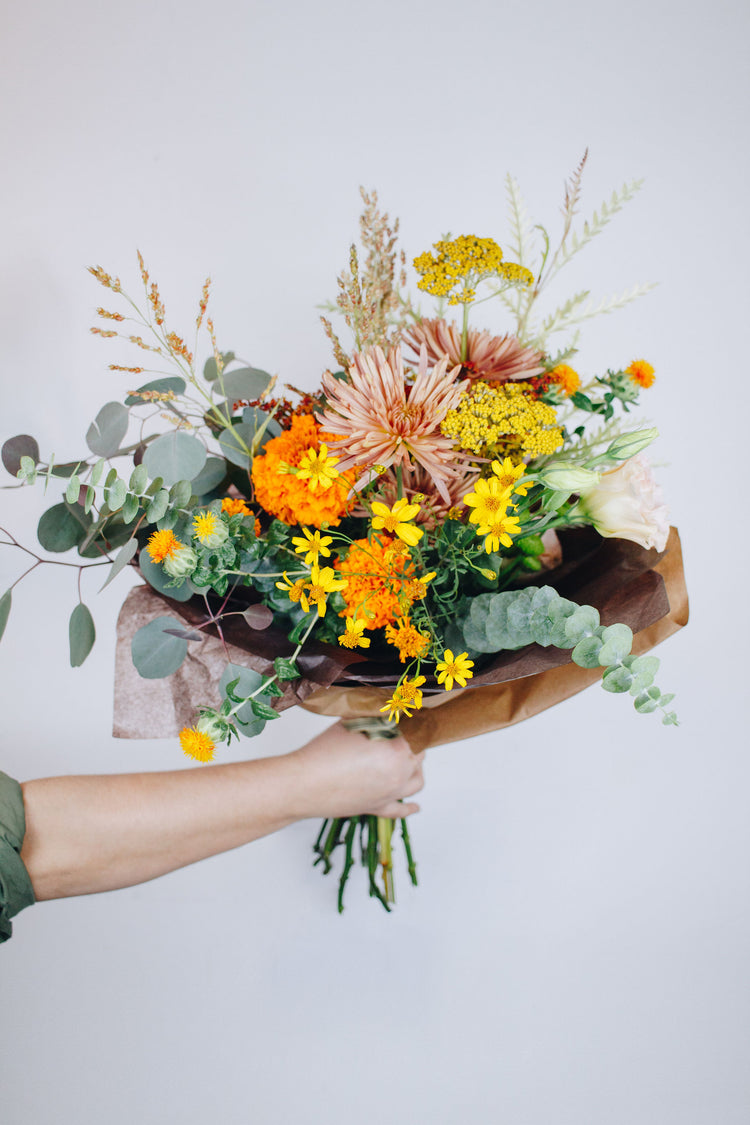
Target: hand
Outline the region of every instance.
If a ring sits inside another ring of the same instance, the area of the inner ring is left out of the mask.
[[[419,811],[419,805],[413,802],[402,802],[401,798],[412,796],[424,787],[423,773],[424,751],[415,754],[403,737],[386,740],[372,740],[365,735],[347,730],[340,721],[288,756],[304,774],[304,810],[300,815],[304,817],[341,817],[360,814],[370,814],[398,819]]]

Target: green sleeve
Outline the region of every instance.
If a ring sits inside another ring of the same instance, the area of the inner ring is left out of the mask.
[[[0,770],[0,944],[12,936],[11,918],[35,901],[34,891],[26,868],[20,857],[20,853],[25,833],[25,813],[20,785]]]

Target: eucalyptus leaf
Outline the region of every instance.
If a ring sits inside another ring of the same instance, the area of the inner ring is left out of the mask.
[[[138,549],[138,543],[136,539],[132,538],[121,548],[117,555],[106,579],[100,588],[102,590],[128,565],[135,555]]]
[[[88,515],[93,505],[96,495],[95,489],[90,483],[87,487],[84,502],[84,513]]]
[[[146,520],[151,523],[155,523],[162,519],[167,510],[169,503],[169,490],[165,488],[159,491],[148,503],[145,508]]]
[[[167,616],[160,616],[139,629],[133,637],[131,645],[132,659],[137,671],[143,678],[152,679],[162,678],[172,674],[180,667],[187,653],[188,645],[184,638],[166,633],[166,629],[183,628],[180,620]]]
[[[95,628],[92,616],[88,608],[83,603],[79,603],[74,609],[70,617],[69,626],[70,661],[71,667],[77,667],[81,666],[89,654],[95,641]]]
[[[603,629],[601,635],[604,644],[599,655],[599,663],[604,666],[617,664],[625,658],[631,652],[633,637],[632,631],[626,624],[618,623]]]
[[[571,655],[572,661],[581,667],[588,668],[595,668],[600,666],[599,656],[602,646],[602,642],[599,637],[594,635],[594,636],[583,637],[574,647]]]
[[[99,482],[101,478],[105,464],[104,459],[99,458],[92,468],[89,480],[90,481],[90,485],[95,487]]]
[[[203,377],[209,382],[214,381],[218,376],[218,370],[215,357],[211,356],[205,362],[203,370]],[[235,356],[232,350],[221,354],[222,363],[225,366],[234,360]]]
[[[5,592],[0,600],[0,639],[5,630],[12,604],[12,590],[10,589]]]
[[[127,495],[127,487],[126,483],[123,479],[118,478],[106,493],[106,502],[111,512],[115,512],[122,508]]]
[[[202,470],[191,482],[193,494],[199,497],[203,496],[211,492],[220,485],[227,475],[228,468],[227,463],[223,458],[209,456]]]
[[[164,484],[168,487],[180,480],[193,480],[202,470],[206,461],[206,449],[197,438],[180,430],[176,430],[161,436],[149,444],[144,454],[142,463],[146,468],[151,478],[161,477]]]
[[[42,547],[48,552],[61,553],[67,551],[83,542],[91,522],[80,507],[74,506],[80,512],[80,516],[73,510],[73,506],[63,502],[55,505],[45,511],[40,518],[37,529],[37,537]]]
[[[270,373],[251,367],[243,367],[229,371],[225,371],[218,380],[218,385],[228,400],[239,400],[243,399],[252,400],[260,399],[271,383],[272,377]]]
[[[80,476],[75,472],[71,477],[66,488],[65,497],[69,504],[73,504],[78,501],[81,485]]]
[[[169,492],[169,502],[173,505],[179,508],[184,508],[188,503],[193,493],[193,488],[190,481],[185,480],[181,480],[173,484]]]
[[[21,466],[21,457],[29,457],[35,465],[39,463],[40,457],[39,447],[36,439],[29,435],[19,434],[6,440],[3,444],[0,455],[4,466],[11,475],[16,476]]]
[[[130,493],[126,498],[123,504],[121,512],[121,518],[126,525],[131,523],[135,518],[140,508],[140,501],[138,497]]]
[[[176,376],[167,376],[149,382],[138,388],[138,392],[145,392],[154,391],[160,393],[172,391],[175,395],[179,395],[183,394],[186,388],[185,380]],[[125,400],[125,406],[142,405],[146,400],[140,397],[140,394],[130,394]]]
[[[145,466],[141,463],[134,468],[129,481],[129,487],[132,492],[141,495],[147,486],[148,482],[148,472]]]
[[[255,433],[255,427],[250,424],[243,422],[234,427],[223,429],[218,438],[222,454],[228,461],[243,468],[249,468],[251,460],[251,454],[247,451],[252,449],[252,444]]]
[[[565,621],[565,632],[570,645],[576,645],[583,637],[592,635],[599,626],[600,617],[598,611],[592,606],[578,606],[572,615]]]
[[[101,408],[86,434],[86,442],[91,451],[100,457],[110,457],[118,451],[128,429],[129,415],[127,408],[118,402],[108,402]]]
[[[602,679],[602,685],[606,691],[616,693],[628,692],[632,683],[632,675],[627,668],[621,666],[617,666],[606,669]]]

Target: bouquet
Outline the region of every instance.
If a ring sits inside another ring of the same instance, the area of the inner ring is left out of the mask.
[[[490,237],[446,236],[413,259],[418,289],[436,302],[424,313],[407,291],[405,256],[396,249],[397,228],[379,208],[377,194],[362,192],[361,249],[354,247],[323,322],[336,362],[311,392],[291,387],[218,346],[204,283],[191,346],[169,326],[160,291],[138,254],[143,295],[139,302],[99,266],[90,270],[117,305],[98,309],[97,335],[137,349],[138,363],[108,365],[126,378],[126,394],[100,408],[86,435],[87,456],[62,464],[42,459],[35,439],[23,434],[4,443],[3,464],[24,483],[66,481],[63,494],[39,519],[38,540],[47,552],[79,552],[79,599],[70,617],[70,660],[80,666],[95,644],[94,618],[80,595],[82,570],[107,564],[109,583],[127,566],[137,566],[147,585],[131,591],[120,619],[129,657],[118,656],[119,700],[127,699],[131,679],[167,683],[172,712],[189,712],[178,734],[183,753],[199,762],[213,761],[221,744],[258,734],[286,706],[299,703],[325,714],[338,714],[373,737],[390,737],[402,723],[413,746],[458,738],[532,714],[600,677],[605,691],[629,695],[637,711],[676,725],[671,699],[655,682],[659,660],[645,653],[658,638],[648,631],[658,622],[685,623],[677,540],[644,452],[658,431],[628,417],[656,376],[650,363],[640,357],[585,378],[573,366],[578,332],[558,347],[552,343],[594,315],[623,305],[650,288],[644,285],[597,304],[580,292],[542,316],[539,300],[562,267],[601,231],[639,186],[629,183],[578,230],[574,227],[585,157],[566,185],[561,236],[555,246],[546,228],[529,224],[516,180],[507,178],[511,232],[505,251]],[[388,909],[393,902],[393,821],[363,816],[323,822],[314,846],[316,861],[328,872],[340,848],[339,907],[357,853],[368,873],[369,892]],[[510,331],[498,336],[478,325],[475,308],[489,299],[503,305]],[[400,823],[410,878],[417,881],[406,821]],[[525,684],[524,706],[507,708],[507,688]],[[201,368],[195,360],[204,329],[211,345]],[[10,611],[10,590],[0,599],[0,628]],[[346,344],[331,319],[335,312],[350,332]],[[191,660],[199,662],[201,676],[190,678]],[[485,692],[479,724],[475,699]]]

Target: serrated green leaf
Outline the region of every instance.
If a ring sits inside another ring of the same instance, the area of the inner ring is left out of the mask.
[[[274,709],[256,698],[250,702],[253,713],[258,719],[267,720],[278,719],[279,715]]]
[[[91,451],[100,457],[106,458],[110,457],[117,452],[128,428],[129,414],[127,408],[118,402],[108,402],[101,408],[86,434],[86,442]]]
[[[1,639],[6,627],[12,605],[12,590],[10,589],[5,592],[0,600],[0,637]]]
[[[144,678],[151,679],[162,678],[172,674],[180,667],[187,653],[189,643],[183,638],[166,633],[165,629],[182,627],[182,622],[170,616],[160,616],[138,630],[132,639],[131,646],[132,659],[138,673]]]
[[[286,658],[279,657],[274,662],[274,669],[280,681],[290,681],[299,678],[301,674],[299,669],[296,663]]]
[[[130,477],[129,484],[129,489],[134,493],[141,495],[147,486],[148,482],[148,472],[145,466],[141,463],[135,467]]]
[[[128,565],[135,555],[138,549],[138,541],[134,538],[127,541],[120,550],[117,555],[106,579],[100,588],[102,590]]]
[[[89,610],[83,603],[79,603],[72,612],[69,623],[70,667],[81,666],[89,654],[95,641],[95,628],[93,619]]]

